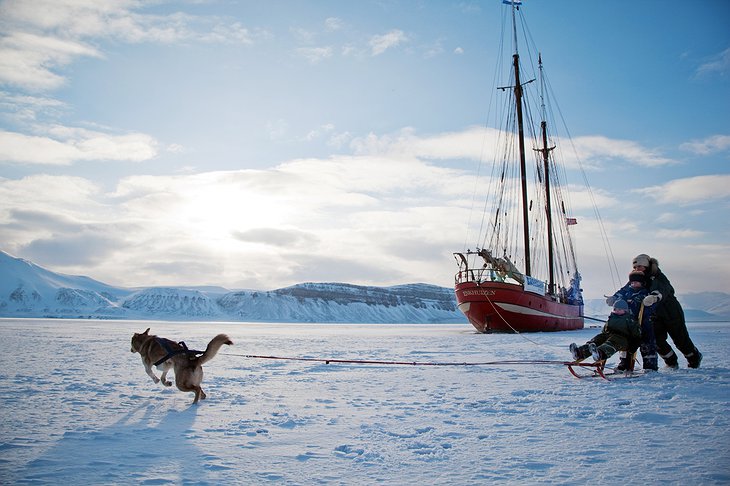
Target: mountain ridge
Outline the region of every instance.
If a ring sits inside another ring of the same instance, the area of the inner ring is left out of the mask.
[[[0,249],[0,317],[85,318],[112,319],[201,320],[220,320],[257,322],[426,323],[467,322],[456,306],[452,290],[428,284],[407,284],[388,287],[363,286],[343,283],[320,283],[308,282],[270,291],[248,290],[233,291],[217,286],[167,286],[132,288],[114,287],[84,276],[73,276],[56,273],[23,259],[13,257]]]
[[[307,282],[269,291],[249,290],[231,290],[216,286],[164,286],[129,288],[112,286],[85,276],[75,276],[56,273],[24,259],[13,257],[0,249],[0,317],[74,318],[168,320],[267,322],[372,323],[467,323],[466,319],[458,309],[452,289],[423,283],[404,284],[387,287],[381,287],[329,282]],[[680,298],[688,319],[705,320],[730,320],[730,295],[718,292],[690,293]],[[603,299],[586,300],[585,315],[605,320],[609,312]]]

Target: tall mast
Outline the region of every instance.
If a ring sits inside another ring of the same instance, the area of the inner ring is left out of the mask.
[[[531,276],[530,236],[529,231],[529,223],[526,168],[522,102],[522,87],[520,82],[519,69],[519,56],[517,46],[517,35],[515,13],[517,6],[513,1],[512,6],[512,13],[515,53],[513,56],[513,61],[515,80],[514,90],[518,127],[518,135],[520,162],[521,190],[522,194],[523,229],[524,239],[525,265],[525,275]]]
[[[544,174],[545,182],[544,186],[546,202],[547,241],[548,247],[548,257],[549,285],[548,290],[551,294],[555,292],[554,263],[554,250],[553,233],[550,184],[550,175],[549,154],[555,147],[548,147],[547,128],[547,124],[546,120],[547,116],[544,95],[544,84],[543,67],[540,53],[538,59],[540,78],[541,90],[540,94],[541,98],[541,122],[542,148],[537,150],[542,154],[544,167]]]

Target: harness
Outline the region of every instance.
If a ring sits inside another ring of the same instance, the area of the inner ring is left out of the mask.
[[[168,339],[155,337],[155,341],[162,347],[167,354],[162,358],[155,362],[153,366],[158,366],[174,356],[182,354],[188,355],[188,359],[198,358],[196,356],[204,354],[204,351],[192,350],[189,349],[183,340],[177,343]],[[170,343],[179,345],[183,349],[171,349]]]

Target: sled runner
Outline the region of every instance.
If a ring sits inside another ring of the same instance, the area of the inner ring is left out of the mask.
[[[608,380],[604,372],[605,364],[605,360],[602,360],[590,363],[582,362],[585,360],[577,360],[572,362],[566,362],[565,364],[570,372],[574,376],[579,379],[589,377],[594,377],[599,376]],[[581,368],[590,372],[583,371],[579,372],[576,370]]]
[[[631,378],[636,378],[648,374],[646,370],[642,369],[638,371],[630,370],[623,371],[605,367],[605,360],[588,363],[583,362],[584,360],[571,361],[565,363],[572,375],[579,379],[592,378],[599,377],[608,381],[612,381],[616,379]],[[582,369],[586,371],[576,371]]]

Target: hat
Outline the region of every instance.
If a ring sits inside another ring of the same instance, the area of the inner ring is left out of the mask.
[[[629,309],[627,302],[623,300],[617,300],[614,304],[613,309],[616,310],[618,309],[626,311]]]
[[[637,271],[631,271],[629,275],[629,282],[635,282],[633,281],[644,283],[646,282],[646,277],[644,273],[645,272]]]
[[[648,268],[650,265],[650,258],[648,255],[644,254],[640,254],[634,258],[632,264],[634,266],[639,265]]]

